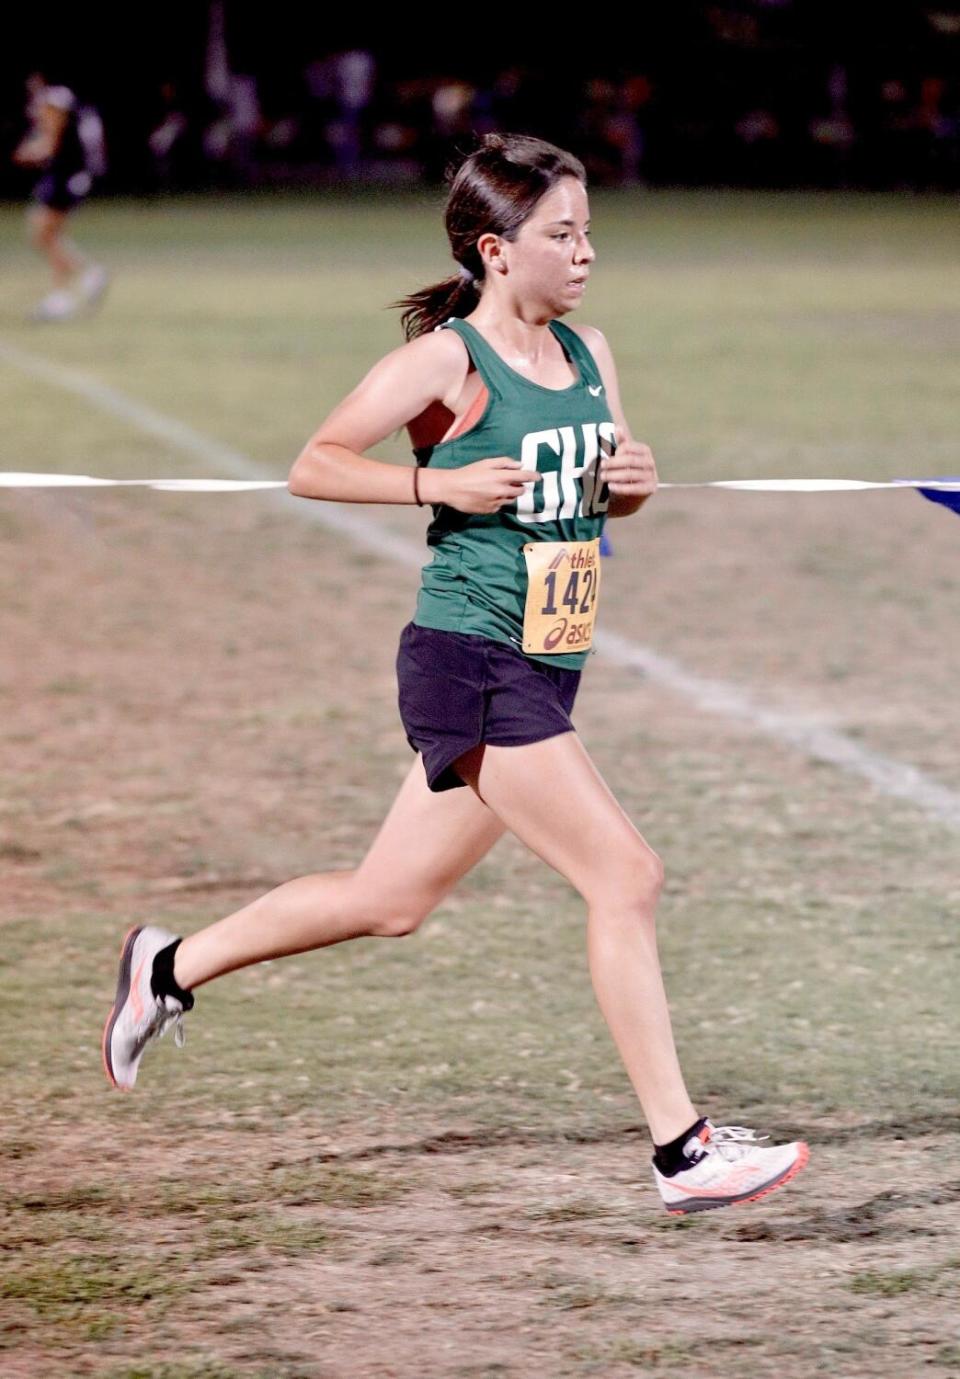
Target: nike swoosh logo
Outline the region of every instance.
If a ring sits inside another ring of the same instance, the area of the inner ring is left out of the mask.
[[[602,385],[595,387],[588,385],[588,390],[592,396],[596,397],[600,395],[603,390]]]

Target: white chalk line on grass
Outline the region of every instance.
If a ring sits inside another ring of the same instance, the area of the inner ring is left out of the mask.
[[[255,462],[247,456],[169,416],[138,402],[81,371],[54,363],[0,340],[0,358],[28,374],[74,395],[115,417],[129,422],[137,429],[206,464],[217,466],[249,481],[268,482]],[[415,564],[418,571],[424,563],[424,555],[409,540],[394,535],[362,515],[349,511],[349,504],[325,505],[297,498],[290,494],[285,481],[265,493],[268,500],[337,534],[347,534],[358,544],[378,554],[388,555],[401,564]]]
[[[652,680],[686,698],[704,711],[744,722],[758,733],[796,748],[814,760],[825,762],[862,777],[886,795],[908,801],[954,829],[960,830],[960,794],[922,774],[918,769],[868,749],[848,737],[809,718],[764,706],[749,691],[724,681],[704,679],[684,669],[679,663],[608,630],[593,639],[601,651],[621,665],[636,667]]]
[[[950,828],[960,831],[960,794],[930,779],[916,768],[866,748],[841,733],[801,715],[789,714],[763,705],[748,691],[728,682],[701,678],[672,659],[612,631],[601,631],[594,638],[598,652],[616,664],[643,672],[649,679],[693,703],[700,710],[742,722],[758,733],[867,781],[883,794],[908,802]],[[352,505],[314,502],[289,495],[285,482],[266,480],[256,463],[249,457],[171,417],[138,402],[90,376],[0,341],[0,359],[33,377],[78,396],[91,405],[182,452],[258,485],[271,484],[264,496],[300,518],[317,523],[334,534],[349,536],[357,545],[419,571],[426,561],[423,547],[350,510]]]

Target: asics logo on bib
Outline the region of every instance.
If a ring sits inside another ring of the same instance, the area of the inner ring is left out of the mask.
[[[528,486],[517,500],[517,517],[522,523],[541,523],[577,517],[591,517],[607,510],[610,498],[600,496],[604,486],[597,472],[601,444],[606,454],[616,449],[615,424],[611,421],[581,423],[579,429],[573,426],[562,426],[528,433],[523,437],[520,459],[523,469],[540,469],[543,474],[542,483]],[[541,451],[546,451],[546,457],[559,456],[559,468],[544,468],[539,463]]]
[[[559,643],[563,635],[567,628],[568,622],[567,618],[562,618],[560,622],[556,625],[545,635],[543,643],[544,649],[551,652]]]

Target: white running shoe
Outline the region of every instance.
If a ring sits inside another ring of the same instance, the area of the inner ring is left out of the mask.
[[[106,291],[109,281],[109,276],[107,272],[101,265],[93,264],[82,273],[77,284],[79,295],[85,306],[92,309],[100,300]]]
[[[72,293],[65,289],[59,289],[50,293],[40,301],[30,314],[29,319],[36,322],[54,321],[68,319],[76,314],[77,306],[76,300]]]
[[[103,1031],[102,1048],[104,1068],[114,1087],[129,1091],[135,1084],[139,1062],[149,1041],[163,1036],[171,1025],[176,1025],[175,1042],[179,1048],[185,1043],[182,1024],[183,1002],[170,994],[162,998],[153,994],[152,977],[154,958],[159,951],[175,941],[178,936],[157,926],[149,926],[131,928],[122,945],[116,999]]]
[[[761,1146],[758,1141],[768,1136],[757,1136],[754,1130],[739,1126],[714,1126],[709,1121],[698,1136],[692,1136],[684,1146],[685,1155],[696,1161],[687,1168],[670,1177],[664,1175],[653,1165],[654,1176],[666,1209],[673,1214],[684,1214],[717,1208],[759,1198],[786,1183],[805,1166],[809,1158],[809,1148],[805,1142],[793,1142],[781,1145]]]

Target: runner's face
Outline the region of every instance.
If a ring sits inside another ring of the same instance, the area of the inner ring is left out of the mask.
[[[573,310],[581,303],[591,265],[596,256],[589,239],[590,214],[587,193],[577,178],[570,176],[562,179],[540,200],[512,243],[505,246],[510,272],[514,277],[514,287],[523,299],[544,303],[554,316]]]

